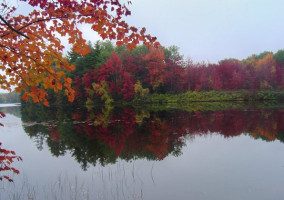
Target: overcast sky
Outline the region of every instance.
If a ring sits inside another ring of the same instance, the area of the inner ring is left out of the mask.
[[[186,58],[190,57],[194,61],[217,62],[222,59],[227,58],[231,58],[244,59],[253,54],[265,51],[271,51],[275,52],[280,49],[284,49],[284,0],[132,0],[132,5],[128,5],[133,14],[125,19],[130,25],[134,25],[138,27],[146,27],[148,33],[157,37],[159,42],[164,46],[176,45],[180,47],[180,51]],[[87,26],[81,26],[85,38],[94,42],[101,38]],[[61,41],[68,47],[66,39]]]
[[[243,59],[254,53],[259,53],[266,50],[274,52],[284,48],[284,0],[133,0],[130,8],[132,11],[132,15],[128,20],[129,23],[138,26],[145,26],[148,32],[157,37],[161,44],[165,46],[176,45],[180,48],[181,53],[186,57],[190,57],[195,61],[217,62],[222,59],[227,58],[234,58]]]
[[[251,55],[267,51],[275,52],[280,49],[284,49],[284,0],[132,0],[132,4],[129,7],[133,14],[125,19],[130,25],[134,25],[138,27],[146,27],[148,33],[157,37],[159,42],[164,46],[177,45],[185,58],[190,58],[196,62],[201,61],[217,63],[220,59],[231,58],[244,59]],[[82,26],[83,36],[88,40],[95,41],[100,38],[86,26]],[[65,45],[68,46],[66,40],[62,40]]]
[[[280,49],[284,49],[284,0],[132,0],[132,5],[128,6],[132,12],[132,15],[126,18],[127,23],[140,27],[146,27],[148,33],[157,37],[159,42],[164,46],[176,45],[180,48],[180,52],[187,58],[191,58],[194,62],[201,61],[217,63],[220,59],[231,58],[243,59],[253,54],[257,54],[266,51],[270,51],[275,52]],[[99,38],[85,27],[84,30],[86,38],[93,41]]]

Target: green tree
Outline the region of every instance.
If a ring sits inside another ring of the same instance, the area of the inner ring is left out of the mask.
[[[172,45],[169,47],[164,49],[164,51],[165,57],[170,59],[171,61],[176,62],[182,62],[183,60],[183,54],[182,56],[179,52],[179,47],[174,45]]]
[[[112,43],[110,41],[106,41],[102,42],[103,41],[97,41],[93,46],[89,41],[88,43],[89,49],[90,47],[90,52],[86,55],[83,57],[78,54],[71,49],[72,50],[67,53],[67,58],[70,63],[75,65],[76,69],[69,74],[70,77],[73,78],[79,75],[83,75],[84,74],[90,69],[98,68],[105,63],[108,58],[109,58],[111,53],[114,51],[114,47]]]
[[[284,68],[284,50],[278,50],[276,54],[275,54],[273,58],[274,58],[275,61],[279,67]]]

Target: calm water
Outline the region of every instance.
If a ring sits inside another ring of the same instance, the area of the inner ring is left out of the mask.
[[[0,128],[0,140],[4,149],[15,151],[24,161],[16,161],[11,165],[20,171],[19,175],[0,171],[0,175],[7,175],[15,181],[11,183],[5,180],[0,183],[0,200],[14,199],[27,200],[43,199],[110,200],[120,199],[169,200],[176,199],[187,200],[208,199],[212,200],[267,199],[284,200],[284,106],[263,106],[243,107],[233,106],[224,110],[225,105],[195,105],[190,107],[169,109],[161,107],[137,108],[62,108],[21,107],[13,107],[1,106],[0,111],[6,112],[6,117],[0,120],[5,126]]]

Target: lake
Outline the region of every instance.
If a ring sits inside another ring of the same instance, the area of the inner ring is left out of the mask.
[[[149,105],[133,107],[89,107],[85,108],[65,107],[16,106],[6,105],[0,106],[0,111],[5,113],[7,117],[0,119],[4,126],[0,128],[0,140],[3,149],[15,151],[16,155],[21,157],[23,161],[15,161],[10,165],[20,171],[19,175],[9,171],[0,171],[0,176],[7,175],[13,182],[5,180],[0,182],[0,200],[36,200],[67,200],[123,200],[127,199],[142,200],[170,200],[174,199],[187,200],[231,200],[248,199],[253,200],[284,199],[284,104],[268,105],[244,105],[220,103],[195,104],[187,106],[173,106]]]

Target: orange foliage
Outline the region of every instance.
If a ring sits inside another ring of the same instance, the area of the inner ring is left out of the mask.
[[[82,36],[82,32],[78,28],[78,24],[90,24],[93,30],[99,34],[104,39],[115,39],[118,45],[127,44],[128,48],[133,49],[140,41],[147,46],[158,45],[159,43],[155,42],[156,38],[145,34],[145,27],[139,31],[136,27],[131,27],[121,18],[132,14],[125,5],[120,4],[118,0],[102,1],[89,0],[91,1],[80,0],[76,1],[72,0],[59,0],[55,1],[47,0],[19,0],[35,8],[27,16],[21,15],[16,16],[14,12],[16,8],[7,4],[5,0],[0,6],[2,12],[0,16],[0,57],[0,71],[4,71],[6,75],[0,75],[0,88],[7,90],[14,88],[17,92],[24,91],[23,99],[32,98],[34,102],[43,102],[46,106],[48,103],[46,99],[47,94],[46,90],[51,89],[56,92],[64,89],[65,93],[70,101],[74,101],[74,91],[71,87],[71,79],[67,78],[65,73],[74,69],[75,67],[69,64],[62,54],[64,48],[59,38],[55,35],[66,36],[70,44],[74,45],[74,51],[82,55],[86,55],[90,50]]]
[[[262,67],[271,66],[275,66],[276,64],[273,58],[273,53],[268,53],[266,56],[256,61],[256,70],[258,70],[262,68]]]

